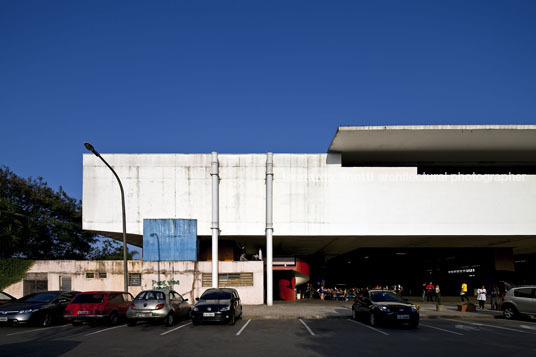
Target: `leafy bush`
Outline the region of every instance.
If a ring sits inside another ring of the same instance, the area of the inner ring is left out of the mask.
[[[24,278],[25,274],[35,262],[32,260],[8,259],[0,259],[0,291],[13,284],[20,281]]]

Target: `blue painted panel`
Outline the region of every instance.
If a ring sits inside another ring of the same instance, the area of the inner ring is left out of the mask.
[[[143,230],[143,259],[146,261],[185,261],[198,260],[197,221],[194,219],[144,219]]]

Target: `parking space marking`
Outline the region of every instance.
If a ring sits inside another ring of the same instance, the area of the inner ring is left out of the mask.
[[[88,336],[100,333],[106,331],[119,328],[125,327],[127,325],[121,325],[119,326],[112,327],[104,329],[103,329],[90,333],[84,335],[84,336]]]
[[[301,319],[298,320],[305,326],[309,333],[313,336],[315,336],[314,332],[310,329],[308,325]]]
[[[171,330],[169,330],[165,332],[160,334],[162,336],[172,332],[189,325],[193,323],[192,322],[188,322],[190,323],[187,323]]]
[[[423,324],[421,322],[420,326],[422,326],[438,330],[446,332],[457,335],[463,336],[463,334],[461,333],[456,332],[444,329],[429,325]]]
[[[511,331],[528,334],[534,334],[526,331],[515,329],[499,326],[492,325],[479,323],[464,321],[462,323],[470,324],[476,326],[482,326],[489,327]],[[451,321],[460,322],[460,321],[449,319],[443,319],[446,320]]]
[[[18,332],[5,335],[7,336],[11,336],[21,334],[29,333],[39,331],[44,331],[50,329],[58,328],[62,327],[71,326],[69,325],[63,325],[59,326],[56,326],[44,328],[35,329],[26,331]]]
[[[236,334],[236,336],[239,336],[242,332],[248,325],[251,321],[251,319],[249,319],[245,324]]]
[[[525,329],[536,330],[536,327],[532,326],[524,325],[520,325],[520,327]]]
[[[348,319],[348,321],[352,322],[357,324],[368,328],[380,333],[388,336],[390,334],[375,328],[354,320],[352,319]]]

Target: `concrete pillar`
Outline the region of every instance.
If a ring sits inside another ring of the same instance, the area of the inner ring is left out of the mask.
[[[266,299],[268,307],[273,305],[273,214],[273,204],[272,206],[273,198],[273,153],[267,153],[266,170],[266,253],[266,269],[267,293]]]
[[[219,227],[219,171],[218,156],[217,152],[212,152],[211,172],[212,184],[212,222],[211,226],[212,234],[212,287],[216,288],[218,287],[219,267],[218,247]]]

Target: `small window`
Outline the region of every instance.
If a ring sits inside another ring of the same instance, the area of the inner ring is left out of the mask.
[[[92,272],[86,272],[86,278],[91,279],[93,279],[95,276],[96,275]]]
[[[99,279],[102,279],[107,278],[107,274],[105,271],[104,273],[100,272],[99,275]]]
[[[131,286],[141,286],[141,273],[129,273],[128,276],[128,285]]]
[[[514,295],[515,297],[530,298],[532,297],[532,289],[530,288],[520,288],[522,289],[518,289],[514,290]]]

